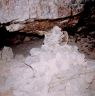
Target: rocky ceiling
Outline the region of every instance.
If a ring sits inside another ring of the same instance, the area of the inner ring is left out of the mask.
[[[74,15],[78,13],[82,10],[83,6],[82,1],[85,1],[83,0],[50,0],[52,1],[46,0],[0,0],[0,21],[3,22],[7,22],[12,20],[21,21],[31,18],[34,19],[51,19],[60,18],[68,16],[72,15],[71,14],[71,10],[73,15]]]

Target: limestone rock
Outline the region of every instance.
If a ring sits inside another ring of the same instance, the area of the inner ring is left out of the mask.
[[[44,45],[45,44],[51,46],[56,46],[58,44],[62,44],[64,41],[65,45],[68,41],[68,33],[65,31],[62,32],[61,30],[62,29],[57,26],[56,26],[54,27],[53,28],[49,33],[48,31],[45,35]]]
[[[21,30],[19,29],[23,28],[23,25],[21,24],[12,24],[8,26],[6,26],[6,29],[11,32]]]
[[[27,36],[26,38],[25,36],[24,42],[30,41],[32,39]]]
[[[83,4],[80,4],[82,3],[80,2],[84,0],[50,0],[52,1],[46,0],[0,0],[0,20],[1,22],[5,22],[15,19],[17,21],[22,21],[26,19],[32,18],[35,19],[33,18],[40,19],[52,19],[57,18],[64,17],[68,16],[72,14],[73,15],[80,12],[82,10],[83,6]]]
[[[34,46],[30,47],[32,48],[30,51],[30,55],[26,58],[20,55],[16,55],[16,56],[11,62],[7,62],[2,64],[0,62],[0,81],[1,79],[0,90],[0,96],[5,96],[3,95],[10,96],[11,96],[11,94],[15,96],[31,96],[32,93],[32,96],[95,96],[95,60],[92,61],[92,60],[88,62],[85,58],[84,54],[81,54],[76,46],[68,45],[69,44],[65,45],[52,47],[50,46],[47,47],[43,45],[41,47],[37,48],[33,48]],[[52,38],[59,40],[62,33],[60,28],[56,26],[51,30],[53,34]],[[26,49],[26,45],[24,45],[21,50]],[[48,42],[50,45],[51,41],[50,38],[49,38]],[[55,42],[59,44],[59,41],[53,41],[55,45]],[[5,49],[7,50],[9,49],[5,47]],[[47,44],[46,42],[45,45]],[[2,82],[3,80],[3,83],[1,83]]]
[[[1,52],[1,59],[6,62],[11,60],[12,58],[13,60],[13,53],[11,48],[9,47],[4,47]]]

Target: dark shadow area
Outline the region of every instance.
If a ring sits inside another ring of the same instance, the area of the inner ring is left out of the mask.
[[[91,0],[87,0],[87,3],[86,0],[83,8],[83,10],[80,14],[78,23],[74,26],[72,26],[68,27],[68,26],[63,29],[67,30],[70,35],[75,35],[77,33],[81,34],[79,33],[84,32],[85,35],[93,31],[95,31],[95,1],[93,0],[94,1]],[[84,30],[80,30],[79,32],[79,28],[81,28]],[[85,28],[82,28],[83,26]]]
[[[80,51],[84,52],[85,53],[91,57],[91,58],[95,58],[95,0],[91,1],[93,0],[87,0],[85,3],[83,10],[80,14],[78,23],[74,26],[70,26],[70,27],[68,26],[64,28],[67,32],[68,30],[68,33],[71,37],[72,35],[75,40],[75,42],[78,46]]]
[[[4,46],[8,46],[17,45],[23,43],[25,38],[27,38],[25,37],[29,38],[30,42],[32,40],[38,39],[42,39],[45,37],[43,36],[39,36],[38,34],[28,33],[16,31],[12,32],[10,32],[6,30],[6,26],[10,25],[11,22],[7,22],[9,23],[0,24],[0,48],[1,50]]]

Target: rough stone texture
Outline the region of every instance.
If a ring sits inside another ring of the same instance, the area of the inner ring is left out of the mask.
[[[95,58],[95,35],[94,37],[95,33],[95,1],[93,0],[52,0],[48,2],[48,0],[27,0],[29,1],[21,0],[9,0],[6,3],[7,0],[0,0],[2,7],[1,5],[0,12],[1,12],[0,17],[1,18],[0,20],[1,22],[6,22],[15,19],[18,21],[15,20],[9,24],[8,23],[4,25],[4,23],[3,23],[3,27],[1,27],[2,25],[0,22],[0,33],[3,35],[0,35],[0,43],[2,46],[7,44],[10,43],[9,45],[14,44],[22,43],[22,41],[26,39],[24,39],[26,34],[16,35],[8,34],[8,36],[5,34],[7,34],[6,31],[12,32],[16,31],[20,32],[33,33],[41,35],[44,35],[44,32],[50,30],[54,26],[56,25],[62,28],[62,30],[66,30],[69,34],[69,35],[73,34],[73,38],[78,45],[80,47],[78,48],[84,51],[84,52],[91,56],[91,58]],[[81,14],[79,14],[75,17],[74,16],[75,14],[80,13],[81,11]],[[68,16],[70,17],[63,19],[63,17],[67,17]],[[72,15],[74,18],[71,18]],[[29,36],[30,40],[32,39]],[[85,5],[83,8],[83,4]],[[6,20],[4,19],[5,17],[6,19]],[[85,1],[90,1],[88,2]],[[30,35],[29,33],[28,36]],[[20,18],[18,19],[16,18]],[[92,1],[94,2],[91,2]],[[23,6],[24,5],[26,6]]]
[[[26,19],[32,18],[41,19],[52,19],[57,18],[64,17],[68,16],[72,14],[73,15],[81,11],[82,9],[83,4],[79,4],[81,3],[81,0],[50,0],[52,1],[46,0],[0,0],[0,22],[6,22],[10,21],[14,19],[18,21],[22,21]]]
[[[58,26],[62,28],[63,29],[65,28],[63,27],[69,26],[73,26],[77,24],[79,19],[79,15],[78,17],[79,14],[73,16],[69,16],[65,18],[50,19],[43,19],[31,21],[31,19],[26,20],[23,22],[19,21],[21,22],[16,22],[12,24],[12,22],[10,25],[6,26],[6,28],[9,32],[20,31],[18,32],[32,33],[36,33],[40,35],[40,31],[41,32],[43,32],[41,34],[43,34],[45,30],[46,31],[51,30],[54,26]]]
[[[9,47],[4,47],[0,52],[0,60],[2,60],[6,62],[11,61],[9,60],[13,59],[13,53],[11,48]]]
[[[93,60],[90,61],[85,59],[85,56],[79,52],[76,46],[66,45],[59,46],[61,45],[59,45],[60,36],[62,36],[62,33],[58,27],[55,27],[52,31],[50,37],[48,35],[48,39],[46,35],[46,40],[42,46],[38,48],[32,48],[30,51],[30,55],[26,58],[22,55],[16,55],[14,59],[13,59],[9,62],[1,63],[0,61],[0,96],[95,96],[95,61]],[[51,36],[52,35],[54,39],[50,40]],[[55,46],[51,46],[51,44],[52,42]],[[26,45],[24,45],[23,48],[26,48]],[[55,45],[55,42],[57,43],[59,43]]]

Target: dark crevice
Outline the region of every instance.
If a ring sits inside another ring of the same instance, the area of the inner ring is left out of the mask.
[[[0,29],[0,49],[1,49],[5,46],[17,45],[21,43],[23,43],[23,42],[25,38],[26,37],[31,38],[30,41],[36,39],[41,39],[45,37],[43,36],[39,36],[38,34],[28,33],[16,31],[12,32],[7,31],[5,25],[5,24],[1,26]],[[8,24],[7,23],[7,25],[8,25]]]
[[[78,23],[74,26],[67,26],[63,29],[66,30],[68,31],[70,35],[75,35],[76,33],[81,34],[81,32],[84,32],[86,34],[90,33],[91,31],[95,31],[95,1],[89,0],[91,1],[87,1],[85,4],[83,9],[85,9],[81,12],[80,17]],[[82,29],[84,30],[80,30],[80,33],[78,30],[79,28],[83,28],[81,27],[86,27]]]
[[[80,15],[78,23],[73,26],[67,26],[63,29],[67,31],[68,31],[69,36],[73,37],[71,36],[73,36],[75,43],[75,45],[76,43],[78,47],[80,51],[80,52],[84,52],[87,56],[88,57],[92,59],[95,59],[95,0],[91,1],[93,0],[87,0],[85,4],[83,9],[84,9],[81,13],[81,15]]]

